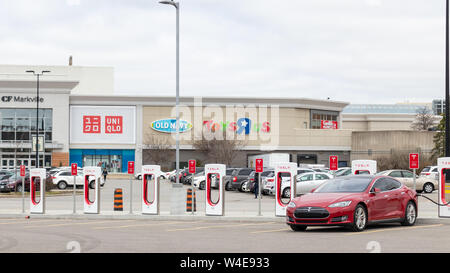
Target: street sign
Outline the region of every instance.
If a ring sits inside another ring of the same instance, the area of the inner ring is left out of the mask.
[[[21,165],[20,168],[20,175],[21,177],[25,177],[26,173],[26,169],[25,165]]]
[[[264,169],[263,164],[264,166],[263,162],[263,159],[256,159],[256,163],[255,170],[256,173],[262,173],[263,171],[263,167]]]
[[[129,161],[128,164],[128,174],[134,174],[135,170],[135,166],[134,161]]]
[[[78,167],[76,163],[72,163],[71,166],[71,172],[72,176],[77,176]]]
[[[196,170],[196,160],[189,160],[189,173],[191,174],[195,174]]]
[[[409,168],[412,169],[418,169],[419,167],[419,154],[413,153],[411,154],[409,154]]]
[[[338,156],[330,156],[329,159],[329,167],[330,171],[334,171],[338,170]]]

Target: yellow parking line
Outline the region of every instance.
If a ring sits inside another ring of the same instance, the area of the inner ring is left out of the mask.
[[[35,223],[52,222],[57,221],[53,219],[54,220],[44,220],[40,221],[32,220],[33,221],[29,220],[25,220],[19,221],[8,222],[0,223],[0,225],[7,225],[18,224]]]
[[[129,225],[116,226],[100,227],[94,227],[92,228],[97,230],[100,229],[113,229],[128,228],[135,227],[152,226],[169,225],[173,224],[184,223],[195,223],[193,222],[166,222],[162,223],[153,223],[147,224]]]
[[[181,231],[190,231],[206,229],[213,228],[228,228],[237,227],[250,226],[265,225],[274,223],[276,222],[268,222],[266,223],[256,223],[245,224],[229,225],[220,225],[204,226],[188,228],[180,229],[173,229],[167,230],[168,232]]]
[[[423,228],[427,228],[443,226],[443,224],[436,224],[434,225],[415,226],[409,227],[397,228],[381,229],[365,231],[361,232],[357,232],[346,234],[347,235],[356,235],[374,233],[386,231],[394,231],[405,230]]]
[[[282,229],[270,230],[266,230],[256,231],[250,232],[251,234],[266,233],[277,232],[286,231],[290,230],[288,228],[284,228]]]

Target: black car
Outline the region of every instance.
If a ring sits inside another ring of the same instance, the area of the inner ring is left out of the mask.
[[[231,190],[236,189],[242,192],[243,191],[243,187],[245,182],[248,181],[249,177],[254,170],[251,168],[238,168],[234,170],[230,176],[226,176],[224,181],[226,190]]]

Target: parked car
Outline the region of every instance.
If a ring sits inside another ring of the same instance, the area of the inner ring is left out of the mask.
[[[232,175],[237,168],[228,168],[227,167],[226,172],[223,182],[225,186],[224,186],[226,191],[230,191],[234,189],[231,186]]]
[[[188,173],[186,178],[185,179],[185,184],[192,185],[192,179],[193,175],[189,173]],[[196,167],[196,171],[194,175],[195,177],[195,174],[203,173],[204,169],[204,167]]]
[[[246,191],[248,191],[254,193],[255,185],[258,181],[257,180],[256,172],[251,172],[253,173],[249,176],[249,180],[245,183],[249,183],[246,186]],[[272,169],[266,169],[260,174],[261,176],[261,194],[263,191],[263,186],[267,178],[275,176],[274,175],[274,170]]]
[[[243,186],[245,181],[247,181],[250,175],[254,170],[250,168],[238,168],[236,169],[235,169],[231,175],[232,176],[226,176],[227,180],[226,182],[225,180],[225,185],[226,189],[228,186],[228,191],[231,187],[231,189],[238,190],[242,192],[244,191]]]
[[[0,181],[0,191],[3,192],[22,192],[22,178],[19,173],[16,173],[4,180]],[[30,191],[30,178],[29,173],[26,173],[24,180],[25,191]],[[52,176],[50,176],[47,172],[46,181],[46,189],[49,190],[53,187],[50,186],[53,185],[52,180],[53,182]],[[37,186],[37,190],[39,190],[39,182],[35,185]],[[6,186],[6,189],[1,187]]]
[[[203,170],[202,172],[196,173],[193,178],[193,181],[192,186],[201,190],[204,190],[206,187],[206,183],[205,174]]]
[[[72,186],[73,188],[74,182],[74,176],[72,176],[71,171],[63,170],[62,170],[53,175],[52,180],[53,178],[53,184],[57,186],[57,188],[63,190],[67,188],[68,186]],[[78,186],[83,186],[85,182],[85,178],[84,177],[83,172],[78,172],[76,177],[75,175],[75,185]],[[89,176],[89,186],[92,190],[95,186],[94,187],[95,180],[93,176]],[[103,176],[100,176],[100,186],[103,187],[105,183]]]
[[[405,226],[411,226],[415,224],[418,215],[417,196],[416,192],[410,189],[400,182],[388,176],[368,175],[353,175],[336,178],[324,183],[312,193],[306,194],[293,199],[286,208],[286,223],[295,231],[302,231],[306,230],[308,226],[341,226],[350,227],[353,231],[358,232],[363,231],[368,225],[373,223],[398,221]]]
[[[339,168],[338,171],[335,172],[334,175],[336,177],[351,175],[353,173],[351,173],[352,171],[350,167],[342,167],[344,168]]]
[[[396,178],[398,180],[410,188],[414,188],[414,175],[412,171],[406,170],[386,170],[377,174],[384,175]],[[435,179],[434,176],[416,176],[416,191],[421,192],[430,193],[437,189],[438,189],[438,180]]]
[[[262,194],[266,194],[273,195],[275,194],[275,180],[274,173],[272,176],[268,176],[264,181],[262,189]],[[305,173],[316,172],[312,169],[299,167],[297,170],[297,176],[301,175]],[[288,183],[290,182],[290,178],[289,174],[285,173],[282,173],[282,183]]]
[[[438,166],[427,166],[425,167],[424,167],[419,175],[419,176],[430,177],[437,180],[439,179],[438,172]]]

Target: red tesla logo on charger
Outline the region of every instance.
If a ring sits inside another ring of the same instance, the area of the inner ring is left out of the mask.
[[[26,173],[26,169],[25,165],[21,165],[20,168],[20,175],[21,177],[25,177]]]
[[[72,163],[74,164],[71,164],[71,173],[74,177],[75,176],[77,175],[78,167],[76,163]]]
[[[409,157],[409,168],[412,169],[418,169],[419,167],[419,154],[410,154]]]
[[[256,173],[262,173],[263,171],[263,159],[256,159],[256,163],[255,170]]]
[[[189,172],[190,174],[194,174],[196,171],[196,160],[189,160]]]
[[[135,162],[132,161],[128,162],[128,174],[134,174],[134,170],[135,172],[134,167],[135,169],[134,163]]]
[[[330,155],[329,160],[330,171],[334,171],[338,170],[338,156],[331,156]]]

